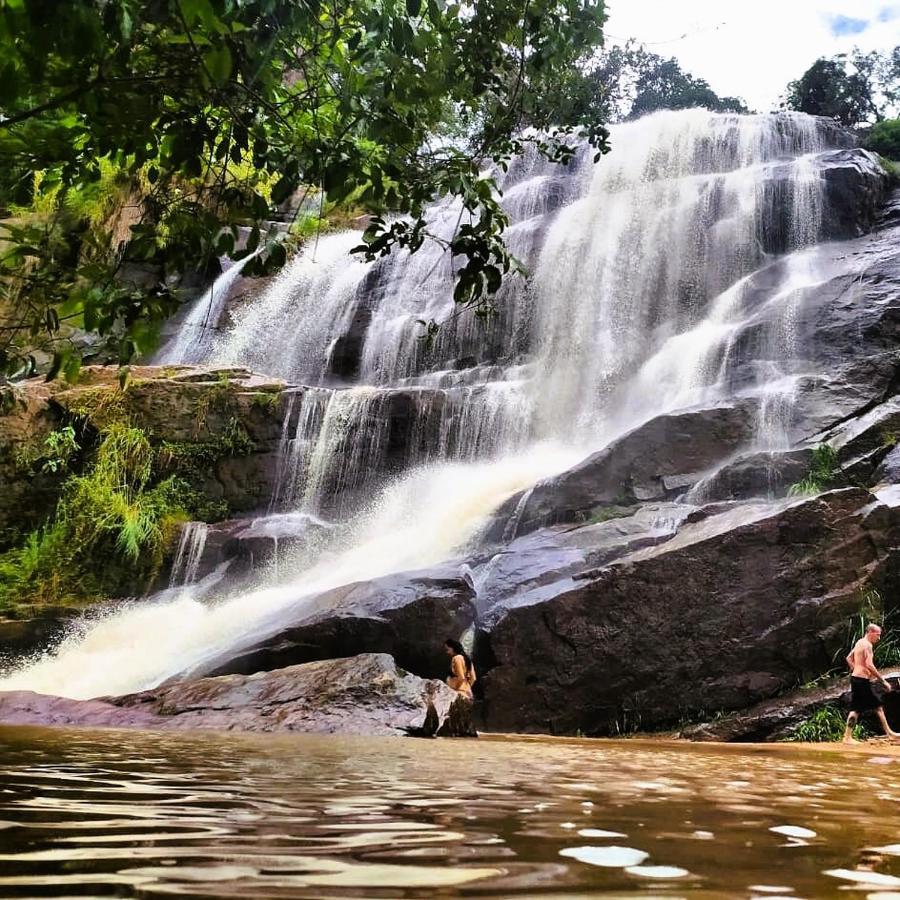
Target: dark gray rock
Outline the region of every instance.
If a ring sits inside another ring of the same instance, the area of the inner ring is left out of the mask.
[[[19,610],[23,615],[16,619],[0,618],[0,668],[46,649],[56,644],[65,635],[67,628],[81,612],[75,607],[51,607],[45,606],[27,610]]]
[[[685,411],[657,417],[645,423],[562,474],[538,483],[531,491],[511,498],[498,512],[486,535],[487,540],[499,540],[527,533],[543,526],[569,522],[587,521],[604,507],[634,504],[639,501],[660,500],[683,492],[688,485],[700,479],[703,473],[747,444],[754,434],[756,403],[751,400],[738,400],[733,404]]]
[[[873,481],[879,483],[900,484],[900,446],[894,445],[883,458],[873,473]]]
[[[478,625],[483,668],[494,666],[482,676],[485,721],[489,729],[522,731],[612,733],[624,727],[658,727],[698,713],[743,708],[827,670],[844,634],[846,619],[858,609],[860,591],[875,584],[891,595],[898,583],[892,551],[900,538],[897,514],[864,490],[847,488],[812,499],[739,506],[682,527],[677,536],[660,545],[640,550],[605,568],[568,575],[505,599],[485,612]]]
[[[481,613],[504,600],[546,585],[553,585],[561,579],[613,561],[639,549],[663,543],[673,537],[681,524],[701,512],[696,507],[678,503],[650,503],[634,508],[609,508],[603,511],[607,518],[590,524],[567,526],[560,525],[544,528],[514,540],[474,568],[473,577],[477,590],[477,607]]]
[[[423,677],[444,677],[449,671],[449,663],[442,646],[447,637],[457,638],[473,624],[475,616],[474,591],[470,582],[451,569],[392,575],[370,581],[350,584],[300,602],[293,617],[290,612],[280,614],[277,628],[265,637],[259,637],[190,673],[191,677],[201,674],[249,673],[275,669],[310,661],[366,653],[390,653],[400,666]]]
[[[784,496],[792,485],[801,480],[808,474],[812,458],[812,450],[807,447],[795,450],[778,452],[759,452],[742,455],[728,462],[711,475],[701,481],[688,493],[687,497],[692,503],[750,499],[765,497],[776,498]]]
[[[832,240],[862,235],[870,229],[877,216],[884,198],[888,179],[875,154],[858,149],[838,149],[820,155],[816,161],[825,186],[826,207],[823,213],[824,238]]]
[[[900,396],[894,396],[864,413],[839,424],[815,439],[827,443],[836,451],[841,466],[848,476],[869,483],[881,479],[875,474],[881,460],[900,442]]]
[[[249,676],[226,676],[172,684],[133,695],[82,701],[25,692],[0,693],[0,722],[11,724],[128,727],[163,729],[196,729],[378,735],[401,735],[409,733],[449,736],[472,736],[471,703],[439,681],[426,681],[399,669],[388,655],[372,654],[345,659],[321,661]]]

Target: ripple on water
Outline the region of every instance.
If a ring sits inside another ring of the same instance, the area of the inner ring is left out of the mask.
[[[615,868],[626,868],[630,866],[637,866],[649,857],[649,853],[633,848],[618,846],[578,846],[560,850],[560,856],[575,859],[581,862],[596,866]]]

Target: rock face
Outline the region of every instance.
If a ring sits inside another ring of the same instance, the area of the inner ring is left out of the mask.
[[[523,534],[542,526],[560,523],[585,521],[600,508],[660,499],[678,494],[700,479],[706,471],[747,444],[754,432],[756,405],[750,401],[740,401],[735,404],[659,416],[632,431],[559,476],[539,483],[525,496],[520,494],[510,499],[498,513],[489,537],[498,538],[505,533]]]
[[[48,404],[52,390],[41,381],[34,381],[26,385],[0,385],[0,550],[14,542],[16,538],[34,528],[52,511],[62,476],[44,470],[43,466],[34,464],[42,450],[47,437],[58,424],[58,417]]]
[[[378,735],[426,734],[446,736],[473,736],[469,702],[440,682],[423,680],[398,669],[389,655],[371,654],[348,659],[323,661],[250,676],[229,676],[186,682],[124,697],[79,701],[24,692],[0,693],[0,722],[11,724],[130,727],[165,729],[198,729]]]
[[[452,569],[393,575],[341,587],[300,603],[294,621],[288,613],[280,618],[278,630],[270,636],[233,651],[224,659],[210,663],[203,671],[217,674],[258,672],[310,661],[363,653],[389,653],[405,669],[427,678],[444,678],[449,672],[449,662],[443,650],[443,641],[449,637],[457,638],[473,624],[475,616],[474,591],[470,583]]]
[[[195,367],[132,367],[129,384],[122,390],[115,367],[85,366],[76,385],[34,379],[1,390],[0,397],[0,550],[52,513],[64,473],[49,471],[45,441],[52,431],[68,423],[76,423],[85,444],[111,423],[127,422],[145,430],[153,442],[162,447],[172,473],[188,479],[210,504],[219,504],[223,513],[265,509],[274,488],[283,409],[282,382],[257,376],[243,369],[213,370]]]
[[[654,727],[678,721],[682,716],[745,707],[826,670],[842,638],[847,618],[858,609],[861,589],[874,584],[893,591],[897,580],[890,552],[900,538],[896,514],[864,490],[846,488],[813,499],[738,507],[683,527],[674,538],[658,546],[640,550],[607,567],[572,575],[504,599],[486,611],[480,623],[478,644],[483,663],[494,667],[482,677],[485,721],[490,729],[609,734],[628,727]]]
[[[31,614],[19,619],[0,618],[0,667],[17,659],[44,650],[55,643],[64,635],[67,626],[79,611],[70,607],[49,607],[45,606],[30,610]]]

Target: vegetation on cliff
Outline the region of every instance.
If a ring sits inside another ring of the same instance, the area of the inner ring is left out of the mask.
[[[158,455],[141,429],[113,424],[103,433],[100,443],[84,473],[71,473],[64,483],[53,519],[43,527],[29,534],[22,545],[0,556],[0,611],[13,613],[18,605],[79,603],[115,595],[151,581],[162,563],[163,555],[178,524],[187,518],[191,495],[187,483],[176,477],[158,477]],[[81,451],[72,426],[48,436],[46,457],[40,461],[42,467],[66,470]]]
[[[240,370],[206,371],[175,369],[135,369],[122,385],[112,370],[84,368],[73,387],[58,382],[48,387],[36,380],[7,391],[20,395],[0,411],[0,438],[18,435],[12,456],[5,455],[0,477],[0,613],[13,614],[27,606],[79,604],[146,591],[173,549],[177,527],[185,520],[215,521],[266,502],[272,487],[260,477],[283,416],[278,386],[243,380]]]

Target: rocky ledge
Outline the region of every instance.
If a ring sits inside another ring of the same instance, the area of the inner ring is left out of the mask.
[[[230,675],[177,683],[131,695],[93,700],[75,700],[26,692],[0,693],[0,724],[166,729],[197,729],[336,734],[444,736],[455,737],[476,736],[471,721],[471,703],[439,681],[424,680],[400,669],[387,654],[364,654],[352,658],[320,661],[247,676]]]
[[[697,741],[744,742],[789,740],[798,726],[818,711],[830,707],[837,707],[844,714],[849,712],[850,695],[847,677],[832,679],[813,687],[799,689],[759,704],[741,712],[719,717],[711,721],[685,727],[681,732],[681,738]],[[900,728],[900,670],[885,670],[884,674],[892,686],[892,691],[883,695],[884,707],[889,723],[895,730]]]

